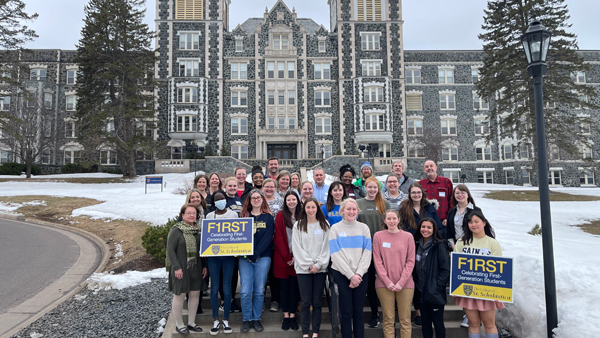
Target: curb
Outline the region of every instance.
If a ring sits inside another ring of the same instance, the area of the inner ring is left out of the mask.
[[[22,222],[31,224],[41,226],[59,229],[68,232],[76,234],[88,240],[101,251],[101,258],[97,268],[91,273],[97,273],[102,272],[108,263],[110,256],[110,247],[98,236],[84,230],[68,226],[43,221],[33,218],[28,218],[18,215],[13,215],[0,213],[0,219]],[[34,315],[28,318],[0,336],[0,338],[7,338],[17,333],[37,320],[56,307],[72,297],[87,285],[87,276],[84,281],[59,298],[47,305]],[[42,294],[46,289],[40,291]]]

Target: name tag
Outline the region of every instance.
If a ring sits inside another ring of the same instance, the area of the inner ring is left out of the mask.
[[[440,191],[439,193],[439,197],[445,197],[446,196],[446,192],[444,192]]]
[[[384,241],[382,246],[385,248],[391,248],[391,243],[385,242]]]
[[[458,223],[460,218],[459,219],[458,213],[454,218],[454,222],[457,223]]]
[[[321,235],[322,233],[322,229],[315,229],[314,231],[314,235]]]
[[[421,256],[417,254],[416,257],[416,261],[420,261],[421,260]]]
[[[337,235],[340,237],[347,237],[347,233],[345,232],[341,232]]]
[[[243,204],[239,201],[236,201],[236,204],[240,206]]]
[[[490,249],[486,248],[481,248],[480,251],[481,254],[484,255],[491,255],[491,253]]]

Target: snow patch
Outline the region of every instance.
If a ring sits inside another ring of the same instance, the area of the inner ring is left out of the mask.
[[[87,288],[94,291],[95,294],[102,290],[118,289],[119,290],[130,287],[136,286],[142,284],[151,282],[151,279],[158,278],[166,278],[168,275],[165,268],[160,268],[150,271],[143,272],[137,271],[129,271],[123,274],[95,273],[87,280]]]

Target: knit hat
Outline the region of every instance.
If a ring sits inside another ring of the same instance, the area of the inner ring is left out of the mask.
[[[367,161],[368,162],[363,163],[361,167],[361,173],[364,168],[369,168],[373,173],[373,168],[371,164]]]

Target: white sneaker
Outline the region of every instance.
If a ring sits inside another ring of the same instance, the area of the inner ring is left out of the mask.
[[[461,324],[459,325],[462,327],[468,328],[469,327],[469,323],[468,319],[466,315],[463,315],[463,320]]]
[[[213,324],[213,326],[210,330],[210,334],[213,335],[213,336],[218,334],[221,324],[219,320],[215,320]]]
[[[222,324],[224,333],[232,333],[232,329],[229,325],[228,320],[223,320]]]
[[[224,304],[222,301],[219,306],[219,310],[220,312],[224,312]]]

